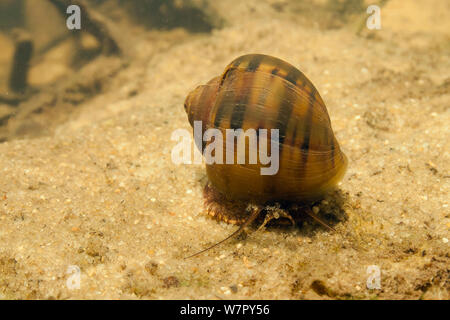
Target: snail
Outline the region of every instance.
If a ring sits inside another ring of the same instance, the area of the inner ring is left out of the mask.
[[[206,162],[206,171],[211,187],[227,199],[246,201],[255,204],[273,203],[279,201],[297,202],[318,199],[335,186],[342,178],[346,170],[348,162],[335,137],[326,107],[318,91],[303,73],[289,63],[275,57],[259,54],[248,54],[237,58],[229,64],[221,75],[212,79],[205,85],[199,86],[188,95],[184,105],[190,123],[193,128],[196,122],[202,124],[200,141],[197,146],[203,154],[213,142],[217,146],[212,155],[225,155],[228,147],[234,147],[230,162],[226,161]],[[261,138],[260,132],[264,129],[271,133],[265,135],[268,151],[278,152],[278,169],[275,174],[262,174],[261,170],[268,165],[262,161],[261,145],[251,144],[252,134],[242,137],[242,133],[249,129],[256,134],[256,140]],[[262,209],[261,205],[249,206],[250,214],[237,231],[222,241],[196,254],[200,254],[239,233],[259,215]],[[245,146],[244,162],[238,162],[237,145],[243,138]],[[216,129],[224,135],[215,135],[213,140],[204,139],[209,129]],[[249,163],[251,151],[257,149],[257,163]],[[235,130],[242,129],[241,136],[228,136],[227,131],[231,129]],[[250,142],[245,145],[246,137]],[[317,220],[323,224],[318,218],[313,216]]]

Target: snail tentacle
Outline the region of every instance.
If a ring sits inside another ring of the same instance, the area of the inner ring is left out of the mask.
[[[252,211],[251,215],[250,215],[244,223],[234,232],[224,239],[207,248],[200,251],[194,254],[184,258],[184,259],[188,259],[199,255],[214,248],[219,245],[239,234],[257,218],[263,208],[260,206],[253,206],[249,205]]]

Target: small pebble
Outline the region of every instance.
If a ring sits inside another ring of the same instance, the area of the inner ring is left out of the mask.
[[[177,277],[173,276],[166,277],[168,278],[163,279],[164,285],[165,288],[176,287],[180,286],[179,285],[179,281]]]

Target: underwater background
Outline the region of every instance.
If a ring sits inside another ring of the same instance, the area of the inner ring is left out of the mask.
[[[73,1],[59,0],[0,0],[0,299],[449,299],[450,157],[450,2],[443,0],[395,0],[372,2],[360,0],[142,0],[138,1],[110,0]],[[238,56],[249,53],[261,53],[276,56],[296,66],[313,82],[325,102],[337,140],[350,161],[347,172],[338,188],[313,205],[320,216],[334,225],[335,233],[306,218],[298,227],[273,226],[227,242],[191,260],[183,258],[225,238],[238,227],[213,219],[205,212],[203,192],[207,179],[204,165],[176,165],[171,161],[172,133],[179,128],[191,131],[183,106],[187,94],[197,86],[222,73],[226,65]],[[379,7],[380,28],[369,28],[373,13],[366,12],[370,4]],[[378,287],[369,286],[371,265],[380,270]],[[77,4],[81,10],[80,30],[76,28],[75,11],[66,12],[70,4]],[[75,275],[79,285],[71,286]]]

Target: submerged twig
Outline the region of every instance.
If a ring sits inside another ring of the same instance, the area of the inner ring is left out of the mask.
[[[14,30],[15,40],[15,50],[12,65],[9,81],[9,88],[16,94],[24,94],[28,86],[27,79],[30,63],[33,51],[33,43],[29,34],[23,30]]]

